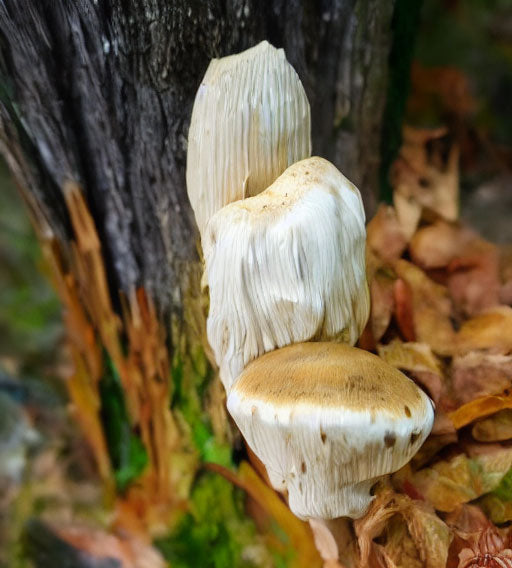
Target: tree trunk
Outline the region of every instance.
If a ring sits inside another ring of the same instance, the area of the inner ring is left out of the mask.
[[[362,191],[368,212],[373,210],[377,183],[382,112],[385,101],[393,3],[374,0],[279,0],[177,1],[159,0],[1,0],[0,15],[2,91],[0,109],[1,149],[27,202],[64,308],[76,371],[68,383],[71,400],[93,450],[109,496],[120,495],[150,518],[168,518],[188,495],[199,461],[219,461],[230,441],[221,388],[204,355],[204,313],[195,222],[186,196],[185,171],[187,130],[195,93],[210,59],[243,50],[264,39],[283,49],[303,82],[311,104],[313,152],[334,162]]]

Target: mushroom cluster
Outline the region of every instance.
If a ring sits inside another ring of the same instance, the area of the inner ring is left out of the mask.
[[[400,468],[412,458],[429,434],[433,421],[433,403],[415,383],[375,355],[354,347],[368,319],[370,306],[365,269],[365,215],[359,190],[327,160],[311,156],[309,105],[299,78],[282,52],[264,42],[248,51],[211,62],[196,98],[190,127],[186,185],[200,231],[210,298],[207,332],[227,395],[228,409],[250,447],[264,464],[274,488],[288,495],[290,509],[301,519],[360,518],[372,501],[371,490],[377,479]]]

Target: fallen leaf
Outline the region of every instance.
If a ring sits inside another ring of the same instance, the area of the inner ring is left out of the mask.
[[[466,316],[471,316],[498,305],[500,300],[499,250],[496,246],[481,239],[473,239],[450,262],[448,268],[449,275],[448,282],[448,287],[450,295],[458,312]]]
[[[473,500],[496,488],[512,465],[512,449],[500,447],[491,452],[470,457],[464,454],[459,454],[452,458],[438,462],[431,466],[410,474],[406,478],[421,495],[438,510],[447,512],[452,511],[458,506]]]
[[[402,279],[400,278],[395,281],[393,286],[394,300],[394,313],[397,324],[402,335],[406,341],[414,341],[416,337],[414,326],[414,314],[413,295],[410,286]]]
[[[413,197],[409,195],[406,182],[397,185],[397,191],[394,192],[393,197],[393,202],[402,231],[407,241],[410,241],[415,233],[420,221],[422,213],[422,206]]]
[[[449,221],[454,221],[458,218],[459,167],[458,169],[459,150],[456,145],[452,145],[445,165],[439,152],[430,155],[427,149],[427,142],[444,135],[445,131],[441,129],[431,131],[425,130],[417,130],[406,126],[403,130],[403,143],[399,156],[393,165],[391,173],[392,183],[395,189],[393,198],[399,221],[408,241],[412,237],[423,212],[432,213],[436,216]]]
[[[409,371],[413,378],[423,386],[437,405],[439,401],[444,388],[443,379],[440,364],[428,344],[411,342],[403,343],[396,339],[386,345],[379,345],[377,346],[379,356],[392,366],[402,370]]]
[[[385,543],[382,547],[386,557],[390,559],[397,568],[425,568],[425,563],[421,560],[419,552],[410,534],[406,523],[400,516],[396,515],[387,523],[385,534]]]
[[[449,415],[455,427],[459,429],[474,421],[479,418],[483,418],[502,410],[512,408],[512,395],[510,393],[502,395],[492,395],[476,399],[469,402],[456,410]]]
[[[512,409],[505,409],[498,412],[494,415],[486,419],[480,420],[473,425],[472,434],[475,439],[482,442],[489,442],[502,441],[512,439]]]
[[[388,328],[390,323],[395,306],[394,289],[395,277],[393,273],[386,269],[379,269],[374,276],[370,283],[371,310],[370,315],[370,319],[371,329],[374,341],[378,342],[382,337]]]
[[[475,506],[466,504],[458,506],[453,512],[446,515],[445,521],[452,531],[454,536],[449,551],[449,555],[447,563],[447,568],[458,568],[460,560],[459,555],[461,551],[468,548],[468,544],[474,544],[479,538],[483,534],[490,530],[496,531],[496,529],[479,508]]]
[[[459,554],[459,564],[458,568],[476,568],[480,567],[499,568],[512,568],[512,549],[506,548],[502,538],[496,531],[491,528],[480,534],[468,539],[468,547],[464,548]]]
[[[511,245],[501,247],[500,256],[500,280],[501,284],[500,293],[500,303],[508,305],[512,305],[512,245]]]
[[[464,355],[453,358],[451,368],[451,379],[454,394],[459,405],[468,403],[480,397],[502,393],[506,389],[511,386],[512,366],[512,355],[498,355],[477,351],[472,351]]]
[[[417,342],[429,344],[434,352],[441,355],[450,355],[455,349],[456,334],[451,323],[452,305],[446,288],[434,282],[419,268],[411,263],[404,260],[398,260],[394,267],[399,277],[405,281],[412,293],[412,307],[415,337]]]
[[[506,354],[512,352],[512,308],[508,306],[500,306],[472,318],[463,323],[457,335],[457,353],[462,354],[475,350],[488,350],[488,352]]]
[[[370,250],[374,254],[383,261],[390,264],[400,258],[405,250],[407,245],[407,241],[397,216],[395,209],[389,205],[381,204],[372,220],[367,224],[367,246]]]
[[[475,239],[475,233],[467,228],[463,226],[453,223],[449,223],[443,220],[439,220],[433,224],[420,228],[415,234],[411,240],[409,247],[410,254],[414,263],[425,269],[432,269],[445,267],[449,265],[471,241]]]
[[[381,358],[391,365],[399,369],[411,371],[426,371],[441,375],[441,369],[439,361],[433,353],[429,345],[425,343],[409,342],[404,343],[397,339],[395,339],[388,344],[378,346],[378,353]]]
[[[489,518],[496,524],[503,524],[512,521],[512,501],[504,501],[491,493],[482,497],[478,502],[478,504]]]
[[[361,566],[373,566],[370,560],[373,556],[383,561],[391,560],[393,565],[406,567],[405,559],[420,560],[419,566],[424,566],[428,568],[444,568],[451,539],[450,531],[443,521],[437,516],[432,508],[427,503],[413,500],[405,495],[397,494],[388,489],[383,489],[377,496],[365,517],[354,522],[354,526],[361,552]],[[399,514],[408,529],[405,533],[402,523],[387,524]],[[395,531],[406,537],[401,548]],[[386,528],[388,542],[382,542],[382,536]],[[379,536],[379,545],[373,541]],[[411,549],[410,543],[414,543],[415,551]]]

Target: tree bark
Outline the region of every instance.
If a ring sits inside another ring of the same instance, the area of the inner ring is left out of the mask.
[[[92,446],[107,487],[123,487],[122,457],[116,457],[104,418],[109,409],[101,389],[120,383],[130,432],[146,448],[145,466],[129,477],[130,492],[138,492],[132,481],[144,470],[146,509],[185,498],[198,462],[204,455],[190,457],[190,435],[182,416],[207,411],[209,426],[220,444],[227,442],[226,425],[219,382],[209,382],[208,365],[200,348],[204,343],[204,313],[199,283],[201,269],[197,248],[198,236],[185,188],[186,138],[194,96],[210,59],[243,50],[264,39],[283,49],[302,80],[311,104],[313,152],[334,162],[361,189],[368,212],[375,208],[381,126],[385,98],[393,3],[374,0],[228,0],[224,2],[191,0],[0,0],[1,73],[0,126],[1,149],[26,200],[52,270],[56,286],[65,307],[66,324],[71,335],[76,372],[69,382],[71,398]],[[177,465],[176,454],[190,458]]]

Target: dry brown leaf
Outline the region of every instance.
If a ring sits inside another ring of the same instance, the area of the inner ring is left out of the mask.
[[[457,146],[453,144],[445,165],[439,153],[434,153],[431,157],[427,149],[427,142],[443,135],[445,130],[427,131],[404,127],[403,132],[404,141],[399,157],[393,165],[391,177],[395,189],[393,198],[397,216],[408,241],[413,236],[423,211],[449,221],[455,221],[458,216],[458,210],[459,174],[458,170],[459,150]]]
[[[394,282],[393,289],[394,297],[395,319],[399,329],[403,337],[406,341],[415,341],[416,337],[414,325],[414,311],[413,296],[411,288],[405,280],[399,278]]]
[[[505,501],[492,494],[490,494],[482,497],[478,502],[478,504],[493,523],[502,524],[512,521],[512,501]]]
[[[487,350],[492,353],[497,353],[506,354],[512,352],[512,308],[508,306],[502,306],[492,309],[473,318],[463,323],[457,335],[457,353],[462,354],[475,350]]]
[[[354,527],[360,551],[360,567],[379,565],[375,564],[375,560],[379,561],[380,555],[373,540],[381,534],[390,518],[398,512],[399,507],[394,501],[394,492],[388,488],[378,492],[367,513],[363,518],[359,519],[354,522]],[[380,565],[386,566],[386,564],[381,562]],[[376,559],[371,563],[372,558]]]
[[[445,521],[452,531],[454,535],[450,549],[447,564],[447,568],[459,568],[459,556],[460,552],[468,546],[468,539],[473,539],[481,535],[492,527],[492,525],[480,509],[476,506],[464,504],[458,507],[452,512],[446,515]]]
[[[412,293],[412,306],[415,336],[417,342],[429,344],[434,352],[441,355],[449,355],[454,352],[456,335],[451,322],[452,305],[446,288],[434,282],[419,268],[411,263],[400,259],[395,265],[395,269],[399,277],[405,281]]]
[[[512,550],[507,548],[503,539],[495,528],[489,528],[483,532],[475,535],[468,535],[467,540],[468,546],[460,551],[459,556],[459,564],[458,568],[476,568],[480,567],[499,568],[512,568]]]
[[[475,439],[482,442],[491,442],[502,441],[512,439],[512,409],[505,409],[498,412],[494,415],[486,419],[481,420],[474,424],[472,430],[472,434]]]
[[[501,247],[500,256],[500,279],[501,283],[500,294],[500,303],[508,305],[512,305],[512,245]]]
[[[386,527],[385,534],[385,544],[381,546],[386,555],[393,563],[398,568],[424,568],[425,564],[422,560],[405,522],[402,517],[395,515],[389,522]]]
[[[430,503],[438,510],[447,512],[452,511],[458,506],[473,500],[495,489],[512,465],[512,449],[499,446],[486,453],[480,453],[471,457],[464,454],[460,454],[450,459],[441,461],[433,465],[406,476],[406,480]]]
[[[433,224],[420,228],[415,234],[410,242],[409,249],[413,262],[421,267],[425,269],[432,269],[445,267],[465,249],[469,242],[475,238],[475,234],[467,228],[453,223],[449,223],[443,220],[439,220]]]
[[[456,428],[459,429],[480,418],[484,418],[502,410],[512,408],[512,396],[509,391],[505,394],[501,395],[493,395],[487,396],[473,400],[462,406],[449,415],[451,420]]]
[[[511,386],[512,368],[512,356],[490,354],[485,352],[473,351],[463,356],[455,357],[452,362],[451,373],[453,392],[458,404],[465,404],[480,397],[502,393],[506,389]]]
[[[387,345],[378,345],[378,352],[379,356],[391,365],[399,369],[411,371],[426,371],[441,375],[441,367],[439,361],[433,353],[429,345],[424,343],[409,342],[403,343],[399,339],[395,339]]]
[[[369,250],[385,263],[390,264],[400,258],[405,250],[407,245],[407,241],[401,226],[398,220],[395,209],[389,205],[381,204],[372,220],[367,224],[367,246]]]
[[[371,557],[380,559],[381,565],[389,565],[389,560],[396,566],[409,566],[403,563],[405,558],[420,559],[425,568],[444,568],[446,561],[451,538],[449,529],[428,504],[420,501],[415,501],[404,495],[397,494],[388,489],[383,489],[377,496],[366,516],[353,524],[357,535],[361,553],[361,566],[374,566],[370,562]],[[397,538],[393,533],[393,529],[404,532],[400,523],[389,525],[389,521],[393,519],[396,515],[400,515],[405,523],[410,540],[406,539],[401,550]],[[374,539],[381,536],[387,530],[388,542],[381,544],[374,543]],[[410,542],[414,543],[415,553],[410,548]]]
[[[499,250],[496,246],[481,239],[474,239],[452,259],[448,267],[449,274],[448,287],[450,294],[458,312],[466,316],[471,316],[498,305],[500,300]]]
[[[397,186],[398,190],[393,193],[393,202],[402,231],[407,241],[409,242],[415,233],[420,221],[422,214],[422,208],[421,204],[408,194],[408,187],[404,181],[402,184]]]
[[[415,380],[421,384],[427,391],[436,404],[440,401],[444,386],[440,363],[432,352],[429,345],[422,343],[408,342],[403,344],[400,340],[396,339],[386,345],[378,345],[378,352],[379,356],[392,366],[402,370],[409,371]]]
[[[395,276],[389,269],[378,269],[370,283],[370,291],[371,303],[370,322],[373,338],[375,342],[380,340],[388,328],[391,321],[392,314],[395,307],[394,288]]]

